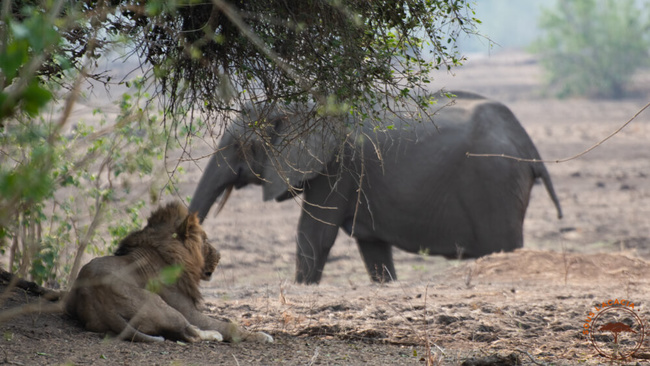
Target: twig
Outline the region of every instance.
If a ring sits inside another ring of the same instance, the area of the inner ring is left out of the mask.
[[[359,177],[359,186],[357,191],[358,195],[355,204],[355,208],[353,218],[351,231],[350,235],[353,236],[355,232],[357,220],[357,216],[359,211],[359,206],[361,201],[361,197],[363,186],[363,181],[365,174],[364,170],[365,164],[365,158],[364,149],[362,146],[361,151],[361,171]],[[371,214],[372,217],[372,211]]]
[[[8,364],[19,365],[24,366],[24,364],[16,361],[12,361],[8,359],[8,355],[7,351],[3,351],[4,353],[4,358],[3,362],[4,364]]]
[[[317,359],[319,355],[319,347],[316,347],[313,355],[308,364],[308,366],[310,366],[314,365],[317,360]]]
[[[561,163],[577,159],[585,155],[601,145],[614,136],[633,121],[650,106],[650,102],[643,107],[630,119],[609,135],[587,149],[573,156],[554,160],[534,159],[527,159],[504,154],[476,154],[468,152],[466,154],[467,157],[499,157],[514,160],[520,162],[543,163]]]
[[[314,92],[313,88],[305,78],[301,77],[299,73],[290,65],[281,58],[271,49],[264,42],[244,21],[234,7],[222,0],[212,0],[212,4],[219,8],[228,19],[240,30],[242,34],[252,42],[258,49],[261,52],[267,57],[275,62],[279,68],[295,81],[302,90],[309,92]],[[326,105],[326,98],[318,93],[314,93],[314,96],[324,105]]]
[[[101,194],[97,196],[95,204],[95,213],[93,219],[86,232],[84,236],[79,240],[79,244],[76,253],[73,265],[68,278],[68,282],[69,284],[73,283],[76,278],[81,265],[82,257],[87,247],[90,243],[96,230],[99,225],[102,218],[103,210],[103,205],[106,200]]]
[[[563,240],[562,243],[562,252],[564,268],[564,280],[565,286],[567,285],[568,281],[568,279],[569,269],[571,265],[570,261],[567,257],[566,245],[565,244]]]
[[[431,366],[437,364],[439,364],[444,357],[445,352],[441,347],[436,344],[431,342],[428,331],[427,306],[429,284],[428,282],[425,288],[424,301],[424,330],[426,353],[426,362],[427,366]],[[431,347],[432,343],[440,352],[437,358],[432,354]]]
[[[549,364],[537,361],[529,352],[516,348],[515,350],[528,356],[531,361],[532,362],[537,365],[546,366]]]
[[[21,315],[26,315],[36,313],[40,314],[49,313],[61,313],[63,310],[62,302],[50,303],[39,302],[33,303],[28,304],[5,310],[0,313],[0,324],[2,324],[9,320]]]

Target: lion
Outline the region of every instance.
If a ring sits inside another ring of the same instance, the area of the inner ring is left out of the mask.
[[[199,280],[209,280],[220,258],[219,254],[207,241],[207,235],[201,227],[196,214],[190,214],[182,203],[175,201],[153,212],[143,229],[130,233],[120,243],[114,255],[95,258],[81,269],[64,304],[65,312],[72,317],[78,319],[87,330],[112,335],[119,339],[147,342],[161,341],[165,339],[189,342],[196,342],[204,340],[237,342],[244,341],[273,342],[273,338],[266,333],[248,331],[231,322],[214,319],[202,313],[199,309],[202,298],[199,288]]]

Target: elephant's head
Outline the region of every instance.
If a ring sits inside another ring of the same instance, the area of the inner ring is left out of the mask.
[[[282,200],[300,193],[304,182],[321,174],[334,155],[342,140],[337,137],[342,128],[343,123],[333,123],[329,117],[316,117],[316,113],[312,110],[294,108],[290,110],[279,110],[269,113],[257,113],[252,109],[248,109],[229,124],[222,137],[217,149],[205,169],[190,205],[190,212],[197,212],[201,220],[205,218],[212,205],[221,194],[233,187],[240,188],[249,184],[262,184],[264,200]]]

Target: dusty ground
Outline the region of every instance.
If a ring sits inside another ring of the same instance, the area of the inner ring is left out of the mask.
[[[264,365],[361,364],[376,365],[425,364],[427,360],[445,364],[604,364],[609,359],[599,356],[582,330],[590,311],[609,299],[630,300],[639,319],[650,320],[650,145],[650,110],[613,138],[582,158],[558,164],[547,164],[566,217],[560,221],[542,185],[535,186],[525,223],[525,250],[468,261],[454,261],[395,252],[399,282],[381,286],[370,284],[353,240],[341,234],[331,254],[320,286],[293,285],[294,253],[294,232],[300,207],[295,202],[263,203],[259,187],[248,187],[235,192],[221,215],[207,219],[205,228],[222,253],[222,261],[211,282],[203,287],[208,312],[272,334],[277,342],[269,345],[232,344],[136,344],[106,341],[75,326],[72,321],[54,313],[18,317],[0,326],[0,364],[155,365]],[[515,112],[545,158],[554,161],[577,154],[609,134],[650,101],[650,74],[640,74],[633,88],[634,97],[618,101],[554,100],[541,95],[539,66],[527,55],[509,52],[472,60],[454,76],[439,75],[439,86],[477,91],[505,103]],[[648,363],[650,344],[646,341],[626,364]],[[1,306],[8,308],[34,299],[17,292]],[[190,196],[201,171],[191,171],[182,191]],[[632,333],[620,333],[621,350],[639,343]],[[596,339],[609,352],[614,344],[612,336],[602,332]],[[634,325],[631,317],[620,316],[620,321]]]

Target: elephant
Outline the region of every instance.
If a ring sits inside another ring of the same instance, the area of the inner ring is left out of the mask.
[[[320,281],[327,258],[340,228],[355,239],[371,280],[381,282],[397,279],[392,256],[392,245],[408,252],[443,256],[447,258],[475,258],[499,251],[512,251],[523,246],[523,224],[532,186],[540,177],[561,219],[562,210],[547,170],[541,158],[531,139],[510,109],[503,104],[470,92],[452,91],[456,99],[431,113],[431,121],[395,116],[375,125],[363,122],[354,124],[344,118],[338,125],[314,118],[306,122],[297,111],[280,110],[262,117],[253,113],[243,113],[229,125],[205,168],[189,206],[203,220],[218,197],[225,191],[251,184],[263,185],[263,199],[280,201],[302,194],[302,209],[298,224],[295,282],[315,285]],[[526,161],[494,157],[467,157],[468,153],[501,154],[522,158]],[[307,135],[295,135],[297,125],[312,132]]]

